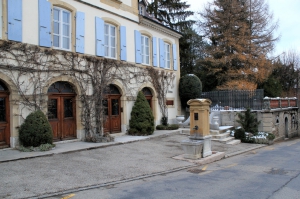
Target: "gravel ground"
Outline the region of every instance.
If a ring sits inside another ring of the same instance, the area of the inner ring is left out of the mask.
[[[167,136],[115,146],[65,154],[61,154],[3,163],[0,164],[0,198],[24,198],[36,196],[42,194],[58,192],[66,190],[122,180],[131,178],[170,170],[194,164],[184,161],[175,160],[171,158],[184,153],[179,142],[186,139],[187,135],[175,134]],[[213,141],[212,146],[212,151],[219,151],[231,153],[253,147],[253,144],[228,145]]]

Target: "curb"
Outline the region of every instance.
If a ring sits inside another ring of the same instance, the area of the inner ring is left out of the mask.
[[[228,154],[225,155],[225,158],[227,158],[238,155],[251,151],[257,149],[265,147],[270,145],[262,144],[260,145],[262,146],[257,146],[246,149],[232,153]]]

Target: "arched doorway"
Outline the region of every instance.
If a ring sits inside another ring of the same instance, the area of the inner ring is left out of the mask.
[[[53,141],[72,139],[76,139],[76,99],[75,101],[76,94],[74,90],[72,85],[67,82],[62,81],[58,81],[51,85],[48,90],[48,119],[51,125],[53,133]]]
[[[285,121],[285,138],[288,138],[288,119],[286,116]]]
[[[106,121],[104,127],[104,131],[107,132],[112,133],[116,133],[121,132],[121,116],[120,111],[121,113],[120,102],[121,94],[117,87],[111,84],[112,85],[109,85],[105,91],[106,97],[103,101],[104,111],[104,113],[106,117]]]
[[[4,83],[0,80],[0,149],[10,147],[10,120],[9,118],[10,114],[9,109],[9,93],[8,89]]]
[[[142,90],[143,93],[150,106],[150,107],[152,111],[152,98],[153,96],[151,91],[148,87],[144,87]]]

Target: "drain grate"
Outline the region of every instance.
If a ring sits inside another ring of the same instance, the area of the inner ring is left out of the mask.
[[[282,169],[275,169],[273,168],[269,171],[265,173],[267,173],[273,175],[284,175],[288,173],[289,172],[287,172]]]
[[[197,174],[205,172],[206,171],[198,168],[193,168],[188,170],[187,171],[191,173]]]

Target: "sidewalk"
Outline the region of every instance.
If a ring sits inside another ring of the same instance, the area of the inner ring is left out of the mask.
[[[15,160],[27,159],[44,156],[49,156],[57,154],[61,154],[74,152],[94,149],[101,148],[129,143],[144,140],[150,139],[156,137],[179,133],[182,131],[180,130],[174,130],[170,131],[164,130],[154,131],[153,135],[145,136],[131,136],[123,134],[118,134],[114,135],[116,141],[105,143],[93,143],[81,141],[78,139],[58,142],[54,143],[56,147],[49,151],[39,152],[22,152],[16,149],[10,148],[4,149],[0,149],[0,163],[2,162],[17,161]]]

